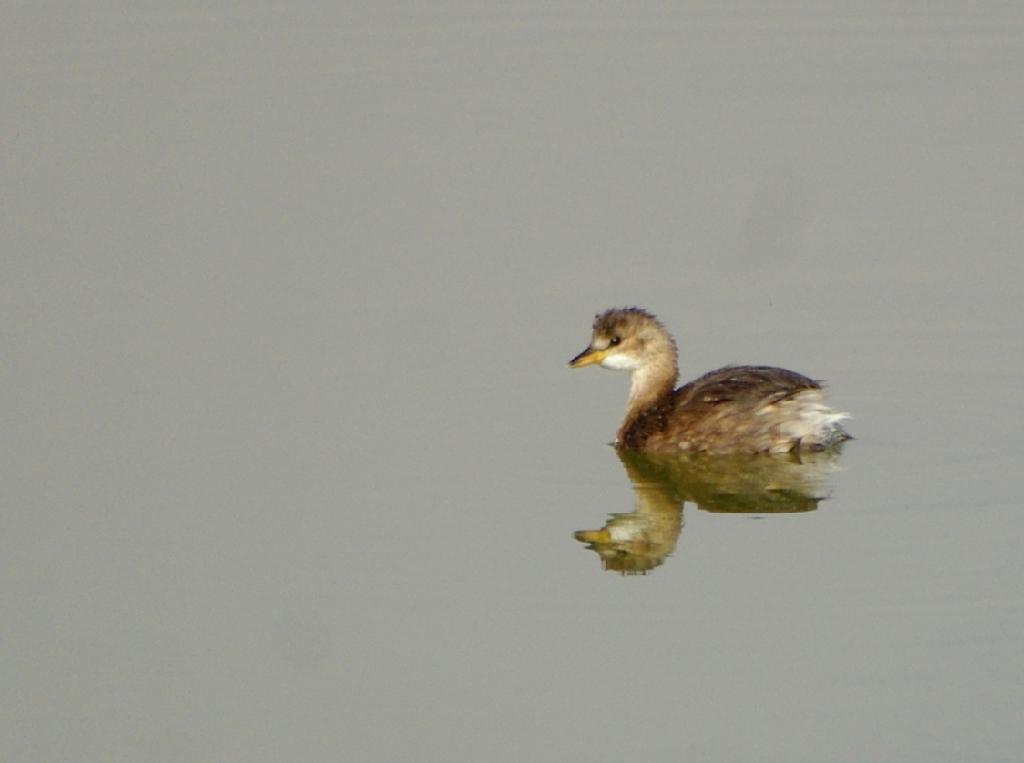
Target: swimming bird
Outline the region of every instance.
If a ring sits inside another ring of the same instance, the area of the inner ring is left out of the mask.
[[[822,450],[834,447],[851,438],[840,424],[850,414],[835,411],[826,404],[821,383],[793,371],[769,366],[727,366],[710,372],[675,390],[678,374],[678,352],[672,336],[654,315],[638,307],[612,308],[594,317],[590,345],[568,363],[573,369],[594,364],[610,369],[631,371],[632,380],[625,416],[616,435],[615,446],[638,452],[783,453],[802,449]]]

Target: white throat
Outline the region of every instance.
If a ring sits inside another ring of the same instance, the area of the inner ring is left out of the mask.
[[[635,358],[625,354],[614,354],[605,357],[600,361],[600,365],[606,369],[635,371],[640,367]]]

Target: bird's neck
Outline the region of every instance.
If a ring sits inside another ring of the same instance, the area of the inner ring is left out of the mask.
[[[617,441],[622,442],[626,431],[643,413],[657,405],[673,393],[678,376],[678,371],[675,353],[671,352],[633,371],[631,386],[624,419],[617,435]]]

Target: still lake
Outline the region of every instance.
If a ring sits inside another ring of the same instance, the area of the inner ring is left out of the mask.
[[[1024,13],[1012,5],[903,11],[875,2],[847,12],[800,4],[477,4],[449,1],[425,7],[393,3],[172,3],[146,8],[16,7],[4,22],[0,156],[6,180],[0,232],[3,456],[1,756],[6,760],[707,761],[1009,761],[1024,758],[1024,563],[1019,548],[1024,526],[1016,478],[1022,453],[1024,161]],[[855,438],[835,461],[757,469],[663,466],[621,460],[610,446],[629,388],[625,375],[565,365],[588,342],[594,312],[629,303],[654,310],[677,338],[684,380],[727,363],[777,364],[826,381]],[[574,536],[612,522],[633,546],[590,549]]]

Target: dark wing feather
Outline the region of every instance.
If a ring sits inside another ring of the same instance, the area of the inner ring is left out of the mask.
[[[800,374],[780,368],[764,366],[729,366],[710,372],[680,388],[659,404],[643,412],[628,428],[623,437],[623,446],[634,450],[679,451],[682,442],[688,442],[692,448],[728,450],[735,441],[745,439],[755,443],[755,450],[768,450],[770,432],[761,431],[768,422],[753,414],[764,406],[784,400],[802,391],[821,388],[818,383]]]
[[[783,399],[803,390],[820,388],[819,384],[811,379],[795,372],[780,368],[765,366],[728,366],[710,372],[678,389],[674,394],[674,408],[678,410],[694,405],[708,404],[712,405],[728,402],[744,402],[754,398],[765,403]]]

